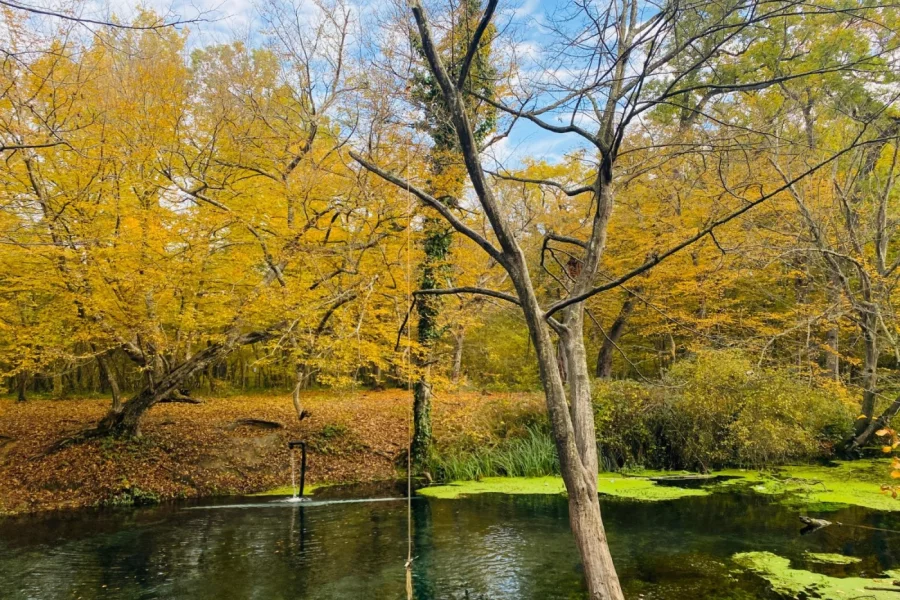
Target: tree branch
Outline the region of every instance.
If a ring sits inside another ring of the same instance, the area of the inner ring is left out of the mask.
[[[556,188],[560,190],[568,196],[575,196],[593,191],[594,187],[590,185],[586,185],[575,188],[567,188],[563,185],[557,182],[551,180],[535,179],[506,174],[502,174],[498,172],[487,170],[487,172],[494,177],[505,180],[538,185],[544,185]]]
[[[840,157],[863,144],[878,143],[881,139],[876,139],[861,143],[858,141],[866,130],[864,126],[852,143],[842,150],[810,168],[778,188],[737,210],[715,221],[697,233],[662,253],[656,254],[638,267],[614,280],[606,284],[594,287],[586,292],[554,304],[545,312],[544,317],[548,318],[557,312],[567,307],[584,301],[597,294],[619,286],[633,278],[649,270],[667,258],[690,246],[704,237],[711,234],[715,229],[729,222],[775,196],[790,189],[793,185],[838,159]]]
[[[498,2],[498,0],[489,0],[484,13],[476,29],[470,42],[463,62],[460,71],[457,82],[457,88],[462,89],[465,84],[472,61],[478,50],[482,38],[490,22]]]
[[[500,264],[506,264],[506,257],[484,237],[466,225],[450,211],[446,205],[430,195],[412,185],[408,182],[382,169],[373,163],[365,159],[354,151],[350,151],[350,156],[369,171],[400,188],[405,189],[417,197],[425,204],[439,212],[443,218],[447,220],[455,230],[472,240]]]
[[[516,305],[521,305],[519,299],[512,295],[497,291],[484,288],[472,287],[463,287],[435,289],[424,289],[413,291],[413,296],[426,295],[443,295],[472,294],[481,295],[501,299]]]

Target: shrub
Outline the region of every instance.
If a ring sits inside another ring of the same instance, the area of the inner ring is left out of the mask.
[[[641,466],[706,470],[724,466],[760,466],[829,455],[835,444],[850,433],[854,414],[851,404],[840,386],[796,379],[790,371],[783,369],[758,370],[742,353],[735,351],[707,351],[676,363],[657,386],[630,382],[598,382],[594,389],[598,441],[603,455],[618,467]]]

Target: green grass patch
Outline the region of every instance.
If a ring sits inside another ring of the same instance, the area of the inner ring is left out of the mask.
[[[555,445],[549,433],[538,427],[527,427],[522,437],[511,437],[502,439],[493,445],[477,445],[467,448],[449,448],[438,451],[429,459],[428,469],[436,480],[443,482],[480,480],[491,477],[518,477],[531,478],[559,474],[559,466]]]

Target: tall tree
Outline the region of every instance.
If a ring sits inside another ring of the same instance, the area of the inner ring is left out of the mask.
[[[657,106],[677,102],[701,115],[697,122],[705,126],[728,126],[702,117],[706,112],[689,99],[698,94],[723,99],[777,85],[781,76],[765,77],[753,71],[735,73],[729,66],[736,52],[753,54],[760,29],[781,26],[794,15],[801,19],[802,8],[792,3],[703,3],[689,7],[676,3],[648,8],[635,1],[578,4],[553,30],[558,37],[552,64],[544,64],[533,79],[519,75],[509,86],[522,94],[505,102],[478,97],[511,116],[514,123],[526,121],[551,133],[579,135],[597,155],[598,163],[586,185],[565,191],[572,195],[589,194],[591,210],[583,238],[546,233],[547,237],[571,247],[573,256],[564,296],[546,306],[538,294],[523,249],[484,166],[482,149],[476,138],[473,117],[467,109],[466,86],[471,62],[494,15],[497,1],[489,1],[456,78],[451,75],[437,45],[428,16],[420,2],[410,4],[428,67],[439,86],[465,163],[468,178],[488,226],[489,236],[478,232],[435,197],[357,153],[352,155],[364,168],[411,192],[441,215],[457,232],[474,240],[510,277],[514,293],[483,289],[429,290],[433,294],[478,293],[508,300],[520,306],[534,345],[562,473],[568,494],[570,521],[581,556],[590,597],[604,600],[624,597],[607,544],[597,493],[598,460],[591,399],[591,383],[584,337],[585,299],[622,284],[787,188],[746,194],[738,205],[693,235],[608,284],[595,285],[613,208],[616,167],[629,125]],[[568,370],[568,386],[564,385],[558,366],[557,346]],[[836,59],[826,69],[843,70],[849,65]],[[546,180],[543,184],[560,189],[560,183]]]

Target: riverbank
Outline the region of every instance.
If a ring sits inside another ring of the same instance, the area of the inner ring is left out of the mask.
[[[107,411],[107,399],[34,400],[20,405],[8,399],[0,400],[0,515],[89,506],[148,504],[172,499],[251,494],[290,484],[288,440],[305,439],[309,446],[308,484],[365,482],[397,477],[396,462],[403,457],[407,444],[410,396],[401,390],[371,392],[311,392],[303,395],[303,405],[309,416],[299,423],[288,395],[261,395],[202,398],[203,404],[158,404],[145,417],[141,438],[135,441],[93,440],[44,455],[54,442],[93,425]],[[434,435],[449,440],[472,427],[493,406],[540,406],[541,397],[531,394],[472,393],[443,394],[434,399]],[[247,424],[241,419],[256,419],[257,424]]]
[[[409,426],[409,395],[397,390],[374,392],[309,392],[302,399],[309,416],[298,423],[290,399],[284,395],[260,395],[205,398],[202,404],[161,404],[147,414],[141,438],[134,441],[94,440],[45,455],[52,443],[94,424],[106,411],[105,399],[37,400],[22,404],[0,399],[0,515],[79,507],[148,504],[174,499],[290,492],[290,458],[287,441],[301,438],[309,444],[308,490],[320,485],[386,480],[401,476]],[[853,505],[888,511],[900,510],[900,502],[879,488],[890,481],[889,460],[881,459],[820,466],[789,466],[765,472],[732,469],[715,473],[727,477],[709,485],[659,485],[654,479],[667,473],[643,471],[600,475],[600,492],[609,496],[649,501],[710,494],[740,484],[753,493],[773,495],[812,512]],[[460,393],[439,395],[434,402],[434,430],[436,438],[451,448],[455,439],[488,446],[500,425],[510,435],[531,431],[520,423],[542,410],[542,399],[536,394]],[[478,480],[424,488],[420,493],[443,498],[487,492],[564,494],[561,478],[482,477]]]

